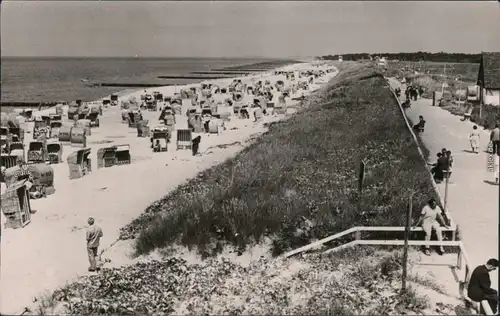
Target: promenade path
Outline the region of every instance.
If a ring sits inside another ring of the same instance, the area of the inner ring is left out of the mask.
[[[462,122],[460,117],[438,107],[432,106],[432,99],[420,99],[412,102],[411,108],[406,110],[406,115],[411,121],[417,123],[419,114],[423,116],[426,121],[425,131],[420,137],[430,153],[429,161],[434,163],[437,158],[436,154],[443,148],[451,150],[455,160],[452,175],[448,189],[447,207],[454,221],[459,227],[461,238],[465,245],[472,269],[478,265],[483,264],[490,258],[498,258],[499,217],[498,219],[500,200],[498,186],[494,184],[493,174],[486,170],[487,158],[486,148],[489,142],[489,131],[479,127],[481,131],[481,152],[477,154],[471,153],[468,137],[474,124],[470,122]],[[498,271],[491,273],[492,287],[498,290]],[[445,187],[444,183],[438,185],[439,190],[444,199]],[[389,79],[390,84],[394,88],[400,84],[396,79]]]

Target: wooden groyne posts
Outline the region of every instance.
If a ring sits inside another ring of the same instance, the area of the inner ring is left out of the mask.
[[[230,78],[230,76],[224,75],[207,76],[201,75],[166,75],[164,76],[158,76],[158,78],[163,79],[191,79],[208,80],[221,79],[226,78]]]
[[[172,84],[162,84],[142,83],[93,83],[92,86],[97,87],[136,87],[140,88],[157,87],[169,86]]]

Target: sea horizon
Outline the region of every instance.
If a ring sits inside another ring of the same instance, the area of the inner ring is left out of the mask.
[[[3,56],[2,54],[1,59],[166,59],[205,60],[256,60],[254,59],[263,60],[289,60],[311,58],[311,57],[297,56],[299,57],[264,57],[260,56],[250,57],[245,56],[241,57],[209,57],[187,56],[188,57],[180,56]]]
[[[64,101],[69,102],[76,100],[91,101],[101,99],[113,93],[142,89],[145,85],[158,86],[181,85],[199,82],[208,79],[204,78],[192,78],[162,79],[161,76],[185,76],[195,72],[208,72],[214,69],[256,64],[264,62],[287,61],[293,62],[293,59],[216,58],[178,57],[67,57],[41,57],[13,56],[2,57],[1,78],[1,95],[0,102],[4,104],[3,109],[6,103],[31,103]],[[123,86],[94,86],[95,83],[123,84]]]

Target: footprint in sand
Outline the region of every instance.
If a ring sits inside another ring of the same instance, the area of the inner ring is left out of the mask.
[[[94,141],[88,143],[90,144],[106,144],[114,142],[115,141],[109,140],[102,140],[98,141]]]
[[[65,216],[64,215],[54,214],[53,215],[45,216],[45,220],[46,219],[50,221],[57,221],[65,218]]]
[[[131,163],[133,163],[147,160],[151,160],[153,158],[150,156],[132,156],[131,159]]]

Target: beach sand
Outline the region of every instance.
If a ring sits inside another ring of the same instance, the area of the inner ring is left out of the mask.
[[[100,248],[106,250],[103,257],[112,260],[105,267],[132,263],[136,261],[128,257],[133,241],[118,241],[119,229],[140,215],[152,202],[161,198],[174,188],[192,178],[201,171],[224,161],[237,153],[254,138],[267,130],[263,124],[282,119],[286,116],[265,116],[262,121],[255,123],[251,120],[232,118],[227,130],[220,135],[202,134],[200,149],[202,155],[193,157],[190,150],[175,150],[175,132],[167,153],[152,153],[149,138],[137,138],[137,130],[121,122],[121,110],[118,106],[106,108],[100,119],[100,128],[92,128],[92,135],[87,138],[87,147],[91,149],[92,173],[80,179],[70,180],[66,157],[79,148],[64,145],[63,163],[53,165],[55,176],[54,180],[56,193],[41,199],[31,200],[31,206],[36,213],[32,214],[31,223],[20,229],[2,229],[1,278],[1,314],[21,313],[25,306],[31,306],[34,297],[40,297],[44,291],[50,292],[82,275],[87,275],[88,261],[85,240],[85,230],[88,217],[94,217],[104,233]],[[99,148],[129,143],[132,160],[130,165],[117,166],[97,170],[96,152]],[[167,97],[184,87],[162,87],[147,89],[149,93],[158,91]],[[156,125],[159,113],[143,110],[143,114],[152,126]],[[186,115],[177,115],[176,129],[188,128]],[[312,69],[310,64],[299,64],[283,67],[287,69]],[[270,72],[259,77],[274,82],[279,79]],[[135,96],[138,101],[144,90],[137,90],[123,98]],[[333,71],[321,79],[325,83],[337,73]],[[26,134],[25,144],[31,142],[32,134]],[[24,130],[32,130],[32,123],[28,123]],[[317,89],[320,85],[310,85],[310,91]],[[233,144],[223,149],[216,145]],[[233,81],[232,79],[210,81],[215,82]],[[2,192],[6,189],[2,183]],[[6,220],[2,215],[2,224]]]

